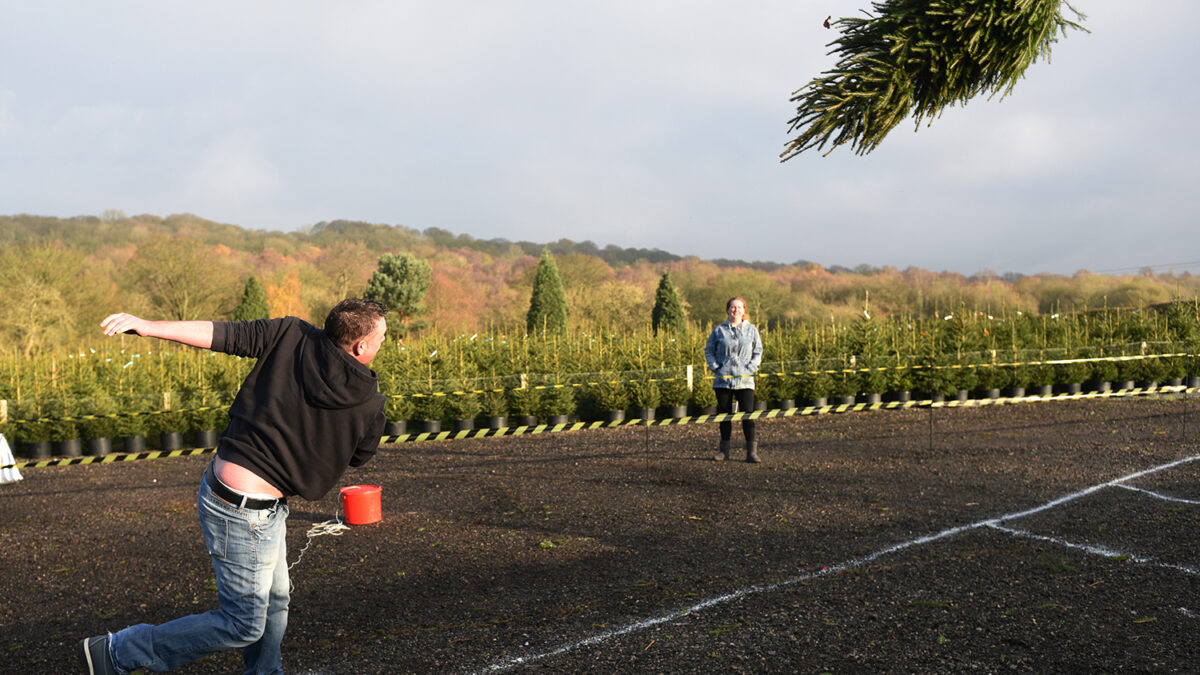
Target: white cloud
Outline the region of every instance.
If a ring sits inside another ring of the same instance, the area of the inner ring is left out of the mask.
[[[322,25],[316,29],[320,52],[333,63],[332,68],[350,83],[365,83],[393,91],[405,91],[413,88],[441,90],[458,88],[511,57],[521,46],[520,37],[529,31],[529,17],[502,3],[413,3],[368,2],[364,3],[329,5],[319,14]]]
[[[51,120],[44,132],[60,146],[89,157],[95,161],[112,163],[116,158],[135,156],[142,153],[148,129],[152,127],[148,111],[134,104],[118,101],[97,101],[68,107]]]
[[[1111,137],[1107,121],[1096,116],[1068,117],[1028,107],[1012,106],[1003,110],[965,110],[956,109],[946,115],[960,114],[962,119],[945,119],[934,122],[935,128],[945,123],[944,128],[923,129],[914,136],[898,143],[912,152],[926,154],[938,179],[946,184],[962,188],[980,188],[1001,183],[1061,179],[1064,171],[1070,171],[1072,166],[1087,166],[1107,150],[1103,140]],[[974,106],[1005,105],[978,101]]]
[[[251,207],[261,207],[278,198],[283,183],[278,169],[268,158],[256,133],[247,131],[235,131],[221,138],[206,148],[196,164],[184,176],[184,197],[192,204],[200,204],[223,211],[234,211]],[[206,213],[188,209],[201,215]]]
[[[0,138],[7,136],[15,136],[17,131],[18,120],[13,108],[13,104],[14,96],[11,90],[0,88]]]

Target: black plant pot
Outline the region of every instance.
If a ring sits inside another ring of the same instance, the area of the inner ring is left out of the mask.
[[[40,440],[31,442],[25,444],[23,453],[28,459],[37,460],[43,460],[52,457],[53,445],[49,440]]]
[[[469,419],[458,419],[454,421],[454,431],[465,431],[474,430],[475,426],[475,420],[471,418]]]
[[[81,439],[75,438],[56,442],[55,447],[55,451],[57,455],[65,457],[73,458],[82,456],[82,443]]]
[[[1158,381],[1140,381],[1136,383],[1136,387],[1143,390],[1154,390],[1158,388]]]
[[[896,402],[907,402],[911,401],[911,392],[907,391],[898,391],[896,392],[892,392],[889,397],[890,400]]]
[[[1045,397],[1050,397],[1053,393],[1053,385],[1037,385],[1032,388],[1033,393],[1038,396]]]
[[[677,419],[687,416],[687,410],[686,406],[669,406],[671,405],[661,407],[661,412],[660,419]]]
[[[157,445],[159,449],[166,451],[173,451],[183,448],[183,433],[177,432],[163,432],[159,434]]]
[[[655,418],[655,409],[651,407],[643,407],[641,408],[634,408],[633,413],[633,417],[646,421],[653,421]]]
[[[218,442],[219,434],[218,430],[195,430],[193,433],[192,447],[199,448],[215,448]]]
[[[1134,389],[1138,385],[1133,381],[1122,381],[1117,383],[1116,388],[1120,391],[1128,391]]]
[[[1065,383],[1057,386],[1058,393],[1065,394],[1077,394],[1081,392],[1082,387],[1081,383]]]
[[[1026,393],[1025,387],[1021,386],[1016,386],[1012,387],[1009,387],[1003,390],[1004,396],[1008,398],[1017,398],[1024,397]]]
[[[788,410],[793,409],[796,407],[794,399],[784,399],[777,402],[777,409],[782,410]]]
[[[507,426],[507,417],[502,415],[500,416],[491,416],[487,417],[487,427],[491,429],[499,429]]]
[[[825,397],[816,397],[808,400],[807,405],[811,407],[818,407],[816,408],[824,407],[828,405],[828,399]]]
[[[103,456],[112,452],[112,442],[111,438],[105,437],[100,437],[96,438],[88,438],[85,453],[89,456]]]
[[[139,453],[145,451],[146,445],[145,436],[140,434],[122,437],[123,451],[127,453]]]
[[[1183,378],[1171,378],[1166,384],[1172,387],[1178,387],[1182,386],[1183,382]]]
[[[1186,386],[1190,389],[1200,388],[1200,376],[1194,376],[1187,378]]]
[[[625,410],[608,410],[603,413],[603,421],[607,423],[614,423],[624,421],[625,417]],[[715,413],[715,406],[714,411]]]
[[[570,424],[570,415],[549,415],[547,418],[547,424],[551,426]]]
[[[695,406],[694,411],[696,415],[715,415],[717,411],[717,407],[714,405],[709,406]],[[620,411],[622,414],[622,418],[623,420],[624,411]]]
[[[860,393],[857,397],[857,402],[867,404],[877,404],[881,402],[881,394],[877,393]]]
[[[511,426],[519,427],[523,426],[528,427],[538,426],[538,418],[534,415],[518,415],[511,418]]]
[[[754,408],[755,411],[765,411],[767,408],[767,401],[756,400]]]
[[[421,433],[439,433],[441,430],[441,419],[436,420],[422,420],[420,428]]]
[[[855,402],[855,397],[852,395],[845,395],[841,396],[834,396],[834,405],[853,405]]]
[[[404,435],[407,431],[407,423],[404,419],[403,420],[388,422],[385,428],[385,434],[389,436],[397,436]]]
[[[987,389],[982,389],[975,392],[975,398],[980,399],[995,399],[1000,397],[1000,390],[997,388],[989,388]]]

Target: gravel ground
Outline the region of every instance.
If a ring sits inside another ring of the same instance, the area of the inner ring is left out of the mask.
[[[293,501],[289,542],[292,576],[295,587],[284,653],[288,672],[318,674],[525,672],[906,672],[1196,672],[1200,620],[1200,467],[1195,430],[1200,427],[1200,398],[1092,400],[794,417],[759,422],[761,464],[710,461],[717,432],[715,424],[628,428],[389,446],[367,467],[349,472],[344,482],[383,485],[383,522],[307,539],[305,529],[338,513],[336,490],[320,502]],[[140,622],[158,622],[215,607],[215,590],[195,515],[195,487],[207,457],[26,469],[24,481],[0,487],[0,552],[7,572],[0,583],[0,672],[75,673],[73,646],[79,638]],[[183,673],[239,672],[240,656],[231,651],[186,666]]]

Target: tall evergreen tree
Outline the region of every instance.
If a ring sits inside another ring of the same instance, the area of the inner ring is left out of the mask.
[[[687,327],[686,317],[682,301],[674,285],[671,280],[668,272],[664,271],[660,279],[655,295],[655,304],[653,308],[651,317],[653,330],[656,335],[661,331],[667,333],[677,333],[685,331]]]
[[[810,148],[849,143],[857,154],[867,154],[877,147],[888,132],[912,113],[918,129],[924,119],[935,119],[946,108],[985,93],[1007,95],[1035,60],[1049,57],[1051,45],[1070,28],[1083,28],[1063,15],[1064,6],[1081,20],[1085,17],[1063,0],[888,0],[873,3],[874,16],[843,18],[835,22],[842,34],[830,44],[840,59],[836,66],[797,91],[791,100],[799,104],[788,131],[802,130],[780,156],[785,161]]]
[[[425,322],[414,318],[424,311],[423,299],[431,284],[432,271],[430,265],[426,262],[406,253],[385,254],[379,258],[377,268],[366,286],[365,297],[384,304],[398,320],[395,327],[400,334],[424,327]]]
[[[247,280],[240,300],[231,317],[235,321],[244,321],[269,318],[269,308],[267,298],[263,287],[256,276],[251,275]]]
[[[537,267],[531,297],[530,306],[527,316],[527,330],[531,333],[540,331],[555,332],[566,331],[568,311],[564,287],[555,262],[548,249],[545,247]]]

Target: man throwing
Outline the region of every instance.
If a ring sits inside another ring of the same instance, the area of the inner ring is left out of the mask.
[[[286,626],[290,591],[286,555],[287,497],[296,496],[318,501],[337,482],[347,466],[360,466],[375,454],[385,426],[384,398],[379,392],[375,373],[368,367],[386,337],[385,307],[375,301],[347,298],[330,311],[323,330],[294,317],[243,322],[148,321],[126,313],[111,314],[100,324],[106,336],[129,332],[258,360],[229,408],[230,424],[220,437],[215,460],[207,467],[199,487],[198,508],[204,539],[216,573],[219,609],[157,625],[139,624],[111,634],[83,639],[78,650],[87,674],[125,674],[139,668],[155,671],[169,670],[209,654],[231,648],[242,648],[247,674],[283,673],[280,646]]]

